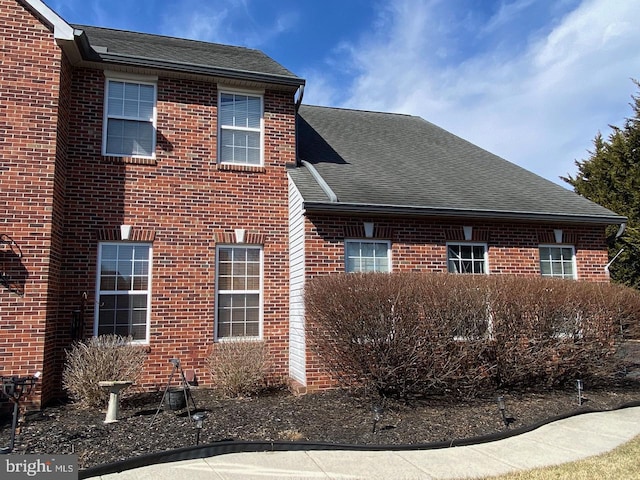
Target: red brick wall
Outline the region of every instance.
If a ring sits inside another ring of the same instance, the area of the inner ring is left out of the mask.
[[[604,226],[572,226],[562,225],[442,220],[437,219],[397,218],[366,218],[311,215],[305,221],[306,238],[305,242],[307,279],[327,273],[344,272],[344,238],[364,238],[363,221],[374,221],[376,237],[390,240],[392,271],[447,272],[446,241],[464,241],[463,225],[473,226],[473,241],[488,244],[489,274],[540,276],[538,245],[554,243],[554,229],[563,229],[564,242],[575,245],[578,279],[588,281],[609,281],[604,269],[608,259]],[[330,378],[322,369],[319,359],[310,350],[307,354],[307,380],[309,390],[330,386]]]
[[[141,384],[148,388],[163,388],[170,371],[169,358],[178,357],[185,369],[194,370],[201,384],[211,383],[203,361],[213,344],[215,309],[215,240],[222,241],[237,228],[243,228],[264,242],[264,337],[276,361],[278,377],[288,373],[288,229],[286,164],[295,161],[293,93],[266,90],[265,97],[265,167],[256,169],[223,169],[217,167],[217,86],[212,83],[159,76],[156,161],[151,164],[139,164],[101,157],[104,76],[100,71],[80,69],[74,71],[72,90],[68,180],[64,270],[67,274],[62,314],[67,317],[80,305],[82,296],[86,291],[85,334],[92,335],[95,295],[96,257],[100,231],[115,232],[120,224],[133,225],[133,235],[143,234],[153,237],[151,332],[148,361]]]
[[[61,230],[54,228],[53,221],[61,221],[64,178],[64,149],[57,154],[56,147],[63,147],[64,140],[57,136],[58,122],[65,123],[58,115],[58,109],[62,56],[49,30],[15,0],[0,0],[0,35],[2,39],[2,60],[0,66],[0,232],[13,238],[24,256],[20,259],[13,255],[6,246],[0,246],[0,265],[23,291],[22,295],[15,294],[0,285],[0,375],[27,375],[39,370],[44,372],[43,389],[45,401],[54,387],[55,378],[51,376],[50,361],[44,347],[55,342],[55,324],[49,323],[57,316],[57,301],[56,294],[60,261]],[[33,399],[38,403],[37,394]]]

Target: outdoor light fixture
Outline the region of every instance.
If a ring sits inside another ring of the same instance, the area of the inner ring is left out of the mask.
[[[200,413],[195,413],[192,417],[193,421],[195,422],[196,434],[196,445],[199,445],[199,443],[201,431],[203,427],[203,422],[206,417],[206,413],[204,412],[198,412]]]
[[[510,418],[509,420],[506,416],[506,407],[505,400],[503,396],[498,396],[497,399],[497,403],[501,416],[506,428],[509,428]]]
[[[578,397],[578,405],[581,406],[582,404],[583,399],[582,394],[583,388],[583,384],[582,380],[578,379],[579,380],[576,380],[577,393]]]

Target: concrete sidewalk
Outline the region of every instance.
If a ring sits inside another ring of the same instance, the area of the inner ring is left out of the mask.
[[[609,451],[640,434],[640,406],[608,412],[584,414],[548,424],[528,433],[489,443],[433,450],[411,451],[304,451],[249,453],[235,453],[200,459],[153,465],[94,478],[114,480],[183,480],[324,479],[441,479],[476,478],[574,461]]]

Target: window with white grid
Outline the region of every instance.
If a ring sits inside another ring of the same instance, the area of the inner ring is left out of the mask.
[[[345,267],[347,272],[390,272],[390,241],[361,240],[345,240]]]
[[[155,153],[156,121],[156,85],[151,83],[112,79],[107,79],[105,97],[105,116],[103,138],[103,155],[127,157],[154,157]]]
[[[544,277],[552,277],[569,279],[573,279],[577,278],[577,272],[574,246],[539,245],[540,265],[541,275]]]
[[[134,341],[148,342],[151,294],[151,257],[152,249],[150,244],[123,242],[101,243],[99,247],[97,290],[97,304],[94,335],[113,334],[132,337]]]
[[[262,304],[261,294],[262,284],[262,248],[255,246],[218,246],[217,251],[217,261],[216,276],[217,280],[216,309],[216,338],[220,339],[241,337],[260,338],[262,334],[261,330]]]
[[[447,250],[448,270],[450,273],[469,274],[484,274],[488,272],[487,248],[486,244],[465,243],[461,244],[447,243]]]
[[[252,165],[258,166],[262,164],[262,133],[263,103],[262,96],[238,93],[221,92],[219,96],[218,114],[219,136],[219,162],[227,164]]]

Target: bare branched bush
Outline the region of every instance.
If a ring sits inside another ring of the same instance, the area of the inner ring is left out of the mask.
[[[141,374],[146,357],[146,353],[144,349],[131,343],[132,338],[113,335],[104,335],[74,343],[70,350],[66,351],[66,361],[63,373],[63,386],[73,400],[81,407],[104,408],[107,404],[109,394],[105,389],[99,386],[99,381],[130,381],[135,382]],[[122,395],[127,396],[127,390],[123,390]]]
[[[402,273],[389,274],[342,274],[317,277],[309,282],[305,295],[309,344],[338,383],[345,387],[364,387],[385,396],[391,395],[405,397],[416,394],[441,393],[469,396],[497,388],[538,389],[559,386],[579,378],[592,381],[610,379],[619,369],[615,354],[623,330],[631,332],[638,321],[640,293],[606,284],[524,277]]]
[[[214,344],[206,362],[214,381],[214,386],[224,397],[235,397],[248,396],[258,393],[268,387],[268,381],[271,368],[268,347],[263,341],[243,341],[239,340],[221,342]]]

